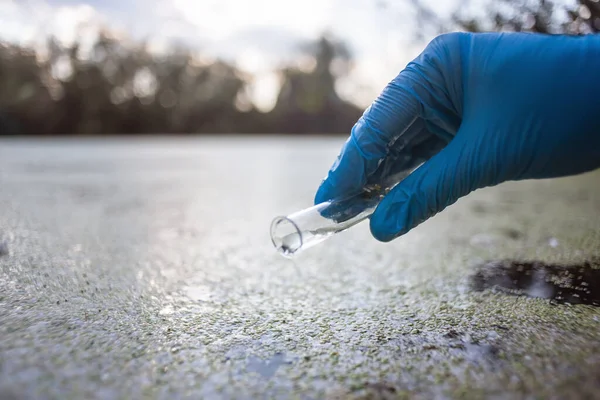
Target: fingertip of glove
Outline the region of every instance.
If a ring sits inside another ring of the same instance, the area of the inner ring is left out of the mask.
[[[405,221],[403,214],[402,207],[395,204],[387,206],[385,205],[380,205],[373,214],[370,219],[370,230],[373,237],[378,241],[386,243],[391,241],[407,232]]]
[[[324,202],[328,200],[328,193],[329,191],[328,184],[327,180],[323,180],[317,190],[315,194],[314,201],[314,205],[316,205]]]
[[[371,226],[371,233],[374,238],[378,241],[383,243],[387,243],[395,239],[396,237],[395,235],[391,235],[386,233],[383,233],[372,225]]]

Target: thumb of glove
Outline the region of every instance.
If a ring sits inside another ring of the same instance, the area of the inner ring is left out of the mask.
[[[506,159],[498,156],[500,143],[493,143],[501,140],[499,136],[478,135],[465,133],[467,129],[464,125],[449,144],[391,190],[380,203],[370,218],[370,227],[372,235],[379,241],[388,242],[402,235],[476,189],[497,184],[511,178],[512,173],[519,173],[513,169],[500,168],[500,162],[506,162]]]

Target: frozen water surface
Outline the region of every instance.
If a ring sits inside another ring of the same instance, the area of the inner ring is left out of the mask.
[[[539,297],[515,296],[494,287],[508,281],[488,269],[497,264],[512,272],[500,259],[523,263],[532,276],[561,276],[556,266],[584,264],[600,255],[600,172],[563,179],[512,183],[477,191],[398,240],[383,245],[370,237],[367,222],[344,232],[290,261],[279,256],[270,242],[269,225],[273,217],[311,206],[314,193],[345,138],[283,138],[272,137],[147,139],[2,140],[0,148],[0,398],[112,399],[121,398],[377,398],[588,398],[597,396],[600,364],[600,310],[592,304],[567,305],[544,297],[557,286],[516,279],[512,286]],[[593,273],[576,279],[581,294]],[[494,278],[474,289],[472,280],[481,276]]]

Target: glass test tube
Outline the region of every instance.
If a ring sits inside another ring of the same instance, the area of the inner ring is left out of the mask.
[[[286,258],[290,258],[298,253],[324,241],[335,234],[346,230],[370,217],[383,197],[397,184],[419,167],[422,163],[415,167],[401,172],[392,176],[386,180],[387,185],[374,185],[366,186],[361,193],[348,198],[327,201],[289,215],[276,217],[272,222],[270,233],[272,242],[277,251]]]

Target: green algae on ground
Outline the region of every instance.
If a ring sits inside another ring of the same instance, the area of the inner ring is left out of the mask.
[[[597,174],[560,180],[512,183],[475,192],[391,244],[380,244],[372,238],[366,224],[332,238],[328,244],[290,263],[280,259],[261,232],[276,208],[300,209],[310,197],[321,166],[327,166],[339,143],[325,151],[305,142],[252,151],[233,142],[187,146],[175,163],[161,159],[162,148],[137,143],[121,152],[127,163],[114,159],[115,147],[92,146],[97,161],[108,173],[94,177],[76,174],[50,177],[61,184],[39,185],[40,178],[14,170],[34,155],[55,164],[75,156],[88,163],[90,147],[74,153],[8,152],[0,160],[6,190],[0,192],[0,221],[12,254],[0,259],[0,394],[14,393],[24,398],[96,399],[135,398],[271,398],[280,399],[353,398],[468,399],[487,398],[594,398],[599,392],[597,372],[600,368],[600,308],[585,305],[551,304],[547,299],[511,296],[494,290],[472,291],[469,278],[484,260],[535,260],[550,264],[573,264],[600,256],[600,193]],[[72,187],[85,184],[105,188],[96,200],[82,203],[71,195]],[[242,167],[223,184],[222,172],[237,163]],[[114,208],[143,198],[140,208]],[[152,167],[156,174],[123,173]],[[145,157],[127,159],[140,150]]]

